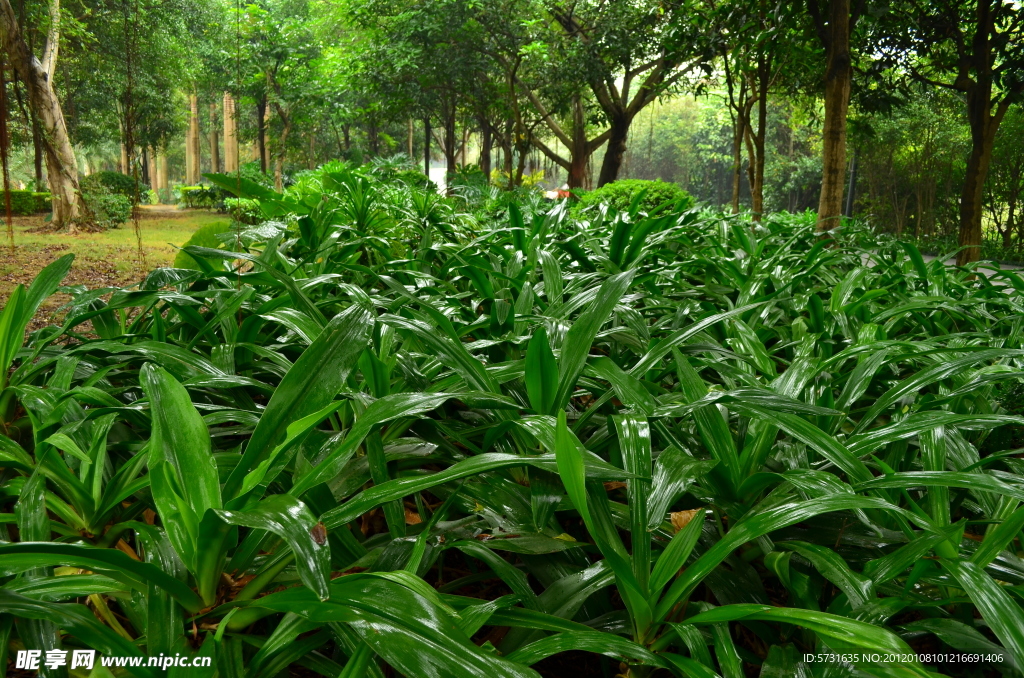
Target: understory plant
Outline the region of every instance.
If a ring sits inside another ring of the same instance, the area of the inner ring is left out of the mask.
[[[902,245],[853,229],[822,240],[810,218],[767,214],[762,223],[690,209],[646,213],[605,207],[572,217],[565,204],[473,218],[452,200],[381,182],[346,165],[305,176],[284,194],[236,176],[209,175],[213,184],[260,205],[264,223],[237,239],[242,251],[185,247],[198,269],[156,269],[135,287],[77,292],[60,324],[23,336],[27,322],[68,271],[69,257],[51,264],[29,288],[16,288],[0,316],[0,461],[4,507],[0,536],[0,650],[87,648],[122,656],[210,656],[209,669],[171,667],[168,675],[538,677],[555,655],[593,656],[604,675],[742,678],[747,675],[894,676],[1013,674],[1024,664],[1024,564],[1020,559],[1024,501],[1020,450],[999,443],[1024,424],[1012,392],[1021,381],[1024,280],[1011,270],[950,268]],[[921,663],[913,652],[984,652],[987,665]],[[122,670],[146,678],[160,672],[144,665]],[[804,656],[834,654],[843,660],[807,663]]]

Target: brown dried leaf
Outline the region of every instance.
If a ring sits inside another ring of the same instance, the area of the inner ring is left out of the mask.
[[[694,509],[669,513],[670,517],[671,523],[675,531],[678,532],[687,526],[693,519],[696,516],[703,513],[703,509]]]

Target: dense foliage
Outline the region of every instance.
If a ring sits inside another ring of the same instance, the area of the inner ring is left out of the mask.
[[[637,180],[620,180],[583,194],[576,205],[576,210],[581,211],[592,205],[606,204],[620,212],[640,212],[653,215],[663,211],[686,211],[693,206],[693,198],[684,190],[675,184],[659,181]]]
[[[234,227],[232,249],[186,247],[199,269],[157,269],[133,289],[72,291],[64,321],[22,337],[29,320],[70,269],[70,254],[47,267],[29,288],[18,287],[0,314],[0,457],[4,466],[0,601],[2,642],[26,648],[89,647],[109,655],[212,655],[220,675],[275,675],[288,669],[332,676],[453,676],[537,676],[547,657],[571,650],[605,655],[608,672],[686,676],[805,675],[804,652],[908,653],[911,647],[996,653],[1004,668],[1024,666],[1021,465],[1011,444],[1019,432],[1024,280],[1013,272],[950,269],[897,242],[881,242],[854,228],[822,241],[813,231],[813,216],[767,215],[762,223],[695,209],[651,215],[600,210],[576,220],[564,205],[511,204],[501,221],[471,216],[472,204],[336,165],[303,176],[283,194],[234,177],[211,176],[215,184],[259,202],[264,222]],[[926,676],[922,664],[859,662],[856,675]]]
[[[9,193],[9,199],[6,192],[0,191],[0,207],[6,208],[7,203],[9,202],[12,215],[31,215],[48,209],[49,194],[34,192],[30,190],[11,190]]]

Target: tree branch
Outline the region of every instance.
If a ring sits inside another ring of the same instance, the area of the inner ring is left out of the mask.
[[[60,34],[60,0],[50,0],[49,14],[50,24],[48,28],[46,42],[43,55],[42,65],[47,75],[48,80],[52,82],[59,50]]]
[[[561,156],[556,153],[535,135],[531,135],[530,139],[531,143],[550,159],[564,169],[568,170],[572,167],[570,161]]]

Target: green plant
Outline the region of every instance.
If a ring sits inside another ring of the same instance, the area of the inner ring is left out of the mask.
[[[80,187],[83,193],[97,194],[102,193],[110,193],[123,196],[137,205],[147,193],[148,187],[141,180],[137,181],[131,176],[115,171],[100,171],[83,177],[80,182]]]
[[[2,405],[5,512],[18,534],[0,545],[0,610],[19,619],[7,637],[29,648],[55,641],[117,655],[207,654],[225,675],[297,674],[536,678],[548,657],[571,650],[603,655],[608,673],[738,678],[751,674],[929,676],[912,649],[997,654],[984,669],[1024,665],[1021,546],[1024,504],[1018,451],[998,442],[992,430],[1024,424],[1018,405],[1024,350],[1020,325],[1024,280],[1012,271],[949,268],[904,243],[880,240],[854,223],[821,240],[810,215],[769,214],[757,225],[740,216],[690,210],[578,221],[568,210],[508,202],[503,218],[457,214],[452,199],[382,184],[350,168],[333,168],[300,180],[284,194],[222,174],[209,180],[259,205],[267,221],[236,237],[244,251],[223,250],[209,231],[182,250],[203,270],[157,269],[131,290],[75,290],[62,323],[23,339],[27,292],[15,292],[0,318],[11,374]],[[807,666],[803,654],[856,653],[855,668]],[[33,283],[33,299],[54,292],[69,260]],[[874,654],[907,656],[900,664],[871,660]],[[87,596],[94,613],[70,599]]]
[[[214,222],[203,226],[196,230],[175,255],[173,266],[178,269],[206,270],[199,262],[186,252],[184,248],[189,247],[222,248],[224,244],[223,234],[231,232],[231,223],[226,222]],[[222,261],[208,262],[209,267],[218,270],[223,270]]]
[[[642,212],[646,214],[654,214],[660,211],[684,211],[692,207],[694,203],[690,194],[675,184],[654,180],[627,179],[613,182],[594,190],[582,193],[574,209],[578,212],[595,205],[605,204],[619,212]]]
[[[126,223],[132,216],[132,202],[130,198],[118,193],[107,192],[101,188],[93,192],[83,191],[82,198],[85,207],[92,220],[99,226],[106,228],[116,228]]]
[[[224,208],[233,219],[244,224],[253,225],[260,223],[263,219],[263,215],[258,201],[242,198],[225,198],[223,202]]]

